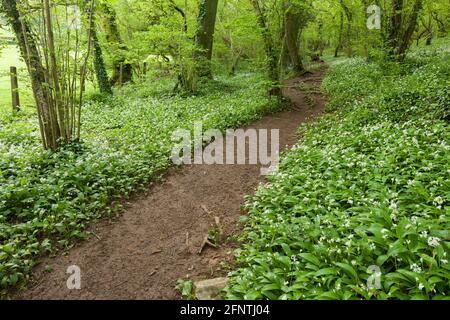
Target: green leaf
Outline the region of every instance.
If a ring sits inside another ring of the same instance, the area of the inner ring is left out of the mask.
[[[356,282],[359,281],[359,278],[356,271],[355,270],[352,266],[346,263],[335,263],[335,265],[339,266],[349,277],[354,279]]]
[[[292,252],[288,244],[283,243],[282,245],[281,243],[281,245],[283,249],[283,250],[288,257],[292,256]]]
[[[315,278],[316,277],[319,277],[329,275],[335,275],[337,274],[337,270],[334,268],[323,268],[325,269],[321,269],[314,273]]]
[[[299,254],[299,256],[308,262],[314,265],[315,266],[320,267],[320,263],[319,259],[310,253],[303,253]]]

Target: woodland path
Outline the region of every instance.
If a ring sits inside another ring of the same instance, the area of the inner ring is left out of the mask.
[[[191,165],[169,170],[162,182],[155,184],[145,193],[126,203],[125,210],[118,218],[94,223],[89,229],[93,235],[87,240],[79,243],[73,248],[54,257],[43,258],[33,272],[33,279],[28,288],[14,297],[18,299],[176,299],[181,298],[175,289],[177,279],[201,280],[226,275],[220,266],[220,261],[231,261],[236,244],[225,242],[217,249],[206,247],[200,256],[198,252],[216,216],[220,218],[220,224],[226,237],[238,231],[237,223],[242,213],[241,208],[246,194],[253,194],[260,181],[264,181],[259,165]],[[304,76],[287,81],[283,94],[293,102],[290,109],[268,116],[244,128],[280,129],[280,148],[291,146],[297,142],[297,129],[300,124],[320,115],[324,108],[325,102],[319,91],[324,73],[323,69]],[[67,267],[75,264],[81,268],[81,290],[68,290],[66,284],[68,278]]]

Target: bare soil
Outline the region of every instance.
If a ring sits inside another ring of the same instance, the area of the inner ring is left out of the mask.
[[[238,222],[245,195],[253,193],[260,182],[264,181],[259,165],[193,165],[170,169],[163,181],[152,186],[148,191],[125,205],[125,212],[114,220],[104,220],[90,226],[92,237],[78,244],[73,248],[54,257],[43,258],[33,272],[33,279],[27,289],[16,294],[15,299],[179,299],[181,295],[174,289],[178,279],[201,280],[226,275],[221,262],[232,263],[235,244],[224,239],[239,232]],[[280,129],[280,147],[284,149],[297,143],[297,129],[301,124],[320,115],[324,108],[324,98],[319,94],[324,68],[310,74],[287,81],[283,94],[293,102],[288,110],[268,116],[244,128],[271,129]],[[214,224],[217,216],[220,220],[224,240],[217,249],[206,245],[201,254],[198,253],[208,232]],[[70,265],[78,265],[81,270],[81,290],[68,290],[66,284],[69,275],[65,272]]]

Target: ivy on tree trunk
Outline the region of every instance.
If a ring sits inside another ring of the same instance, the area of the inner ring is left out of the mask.
[[[31,28],[27,21],[20,13],[17,7],[17,2],[14,0],[2,0],[2,10],[5,14],[9,22],[16,37],[21,54],[25,61],[29,72],[33,94],[36,102],[41,136],[44,148],[51,148],[57,146],[57,140],[60,135],[60,130],[57,122],[56,115],[52,111],[50,98],[46,86],[46,72],[41,60],[38,48],[35,40],[31,32]]]
[[[273,42],[271,34],[267,23],[267,19],[263,10],[258,0],[250,0],[251,3],[255,11],[257,18],[258,24],[260,28],[263,39],[266,56],[268,77],[271,82],[271,87],[269,91],[270,95],[281,97],[282,93],[279,75],[280,71],[278,65],[278,61]]]
[[[296,74],[301,74],[305,72],[305,69],[302,62],[299,52],[299,45],[298,40],[301,24],[301,16],[295,12],[295,8],[291,5],[289,1],[285,1],[285,8],[284,26],[285,36],[285,43],[287,50],[289,54],[293,69]]]

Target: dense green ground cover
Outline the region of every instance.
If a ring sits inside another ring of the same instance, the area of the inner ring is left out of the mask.
[[[83,144],[67,146],[57,153],[42,150],[39,140],[38,125],[34,114],[20,114],[14,117],[8,110],[0,114],[0,285],[3,291],[27,278],[37,255],[69,245],[71,238],[84,236],[83,230],[87,221],[100,217],[112,211],[107,209],[109,202],[119,196],[125,196],[159,176],[160,172],[169,167],[169,157],[172,146],[171,135],[176,128],[192,128],[194,121],[203,120],[204,129],[235,127],[258,118],[265,113],[273,111],[280,107],[278,101],[270,101],[266,94],[263,78],[253,74],[242,74],[233,78],[220,78],[215,82],[204,85],[199,95],[190,97],[172,96],[171,91],[173,83],[163,80],[127,87],[114,97],[90,100],[84,108],[83,121]]]
[[[314,124],[304,126],[299,130],[302,138],[298,145],[285,155],[279,171],[248,200],[246,207],[249,212],[241,239],[245,243],[237,252],[237,270],[232,273],[231,282],[226,291],[227,298],[264,299],[449,299],[450,289],[450,138],[449,122],[450,100],[450,54],[447,46],[442,50],[420,51],[410,55],[404,65],[368,63],[360,59],[347,60],[332,67],[324,83],[324,89],[330,96],[329,110],[338,110]]]

